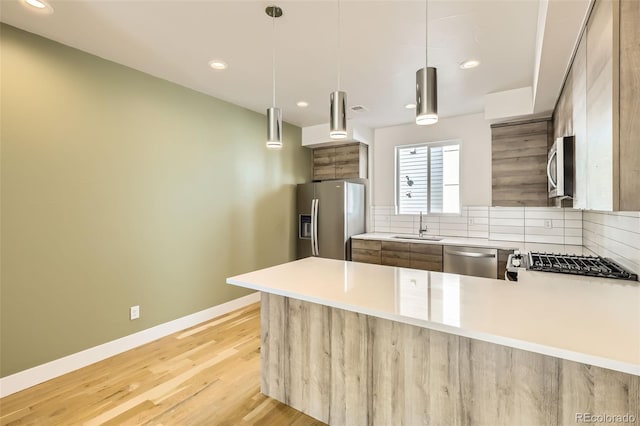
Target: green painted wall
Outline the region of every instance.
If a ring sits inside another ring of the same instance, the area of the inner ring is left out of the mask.
[[[1,376],[5,376],[230,300],[250,292],[224,284],[228,276],[288,261],[295,257],[294,201],[296,184],[310,179],[310,151],[301,147],[301,128],[285,125],[283,151],[269,151],[265,149],[266,123],[265,116],[5,25],[0,26],[1,98]],[[129,306],[141,305],[141,320],[128,320]]]

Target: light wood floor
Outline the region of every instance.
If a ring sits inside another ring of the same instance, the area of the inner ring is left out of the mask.
[[[250,306],[140,347],[4,398],[0,400],[0,425],[177,425],[321,425],[324,424],[276,401],[260,394],[260,304]]]

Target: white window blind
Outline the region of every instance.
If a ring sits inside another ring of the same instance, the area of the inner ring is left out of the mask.
[[[460,204],[459,193],[459,155],[460,147],[459,143],[438,143],[407,146],[400,146],[396,148],[396,192],[398,214],[439,213],[459,213]]]

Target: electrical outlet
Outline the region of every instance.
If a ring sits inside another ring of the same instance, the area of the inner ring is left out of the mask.
[[[134,320],[139,318],[140,316],[140,307],[141,306],[138,305],[130,307],[130,320]]]
[[[469,219],[468,217],[468,225],[474,225],[474,219],[470,217]]]
[[[545,220],[544,223],[544,227],[547,229],[552,229],[552,220]]]

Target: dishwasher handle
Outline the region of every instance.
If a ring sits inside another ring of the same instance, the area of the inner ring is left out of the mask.
[[[459,251],[449,250],[448,249],[447,254],[466,257],[479,258],[494,258],[497,256],[493,253],[481,253],[475,252]]]

